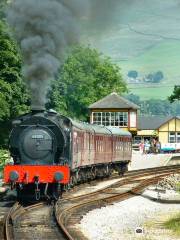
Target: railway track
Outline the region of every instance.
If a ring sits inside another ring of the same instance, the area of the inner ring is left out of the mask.
[[[43,202],[36,204],[25,206],[16,202],[9,211],[5,219],[4,226],[4,239],[7,240],[36,239],[40,240],[53,239],[59,239],[63,240],[67,239],[72,240],[85,240],[85,237],[75,228],[76,224],[80,222],[82,216],[90,210],[110,204],[116,201],[120,201],[141,193],[143,189],[152,184],[154,184],[166,176],[175,173],[180,172],[180,166],[167,166],[169,167],[152,168],[152,169],[132,171],[127,173],[123,178],[113,177],[118,179],[114,183],[95,191],[84,194],[79,194],[75,196],[73,191],[66,195],[55,204],[55,206],[49,205]]]
[[[31,240],[38,239],[38,240],[42,239],[46,240],[47,239],[59,240],[60,239],[65,240],[63,233],[57,224],[56,219],[54,213],[54,205],[48,205],[43,202],[37,204],[29,205],[25,207],[21,203],[16,202],[10,210],[5,220],[4,225],[4,240]]]
[[[180,173],[180,167],[179,165],[173,166],[154,168],[149,169],[145,170],[139,170],[130,172],[126,174],[124,178],[99,190],[92,192],[88,194],[84,194],[78,195],[74,197],[73,194],[67,198],[60,199],[56,205],[56,214],[57,220],[67,239],[72,240],[85,240],[86,238],[82,234],[76,227],[76,224],[78,224],[84,214],[93,209],[102,207],[117,201],[121,201],[141,193],[146,187],[150,185],[155,184],[166,176],[176,173]]]

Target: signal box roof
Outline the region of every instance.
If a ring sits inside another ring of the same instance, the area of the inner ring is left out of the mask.
[[[139,106],[118,95],[118,94],[114,92],[94,103],[89,106],[89,109],[139,109]]]

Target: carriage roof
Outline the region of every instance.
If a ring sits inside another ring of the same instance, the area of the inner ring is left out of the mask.
[[[70,119],[69,119],[74,127],[78,128],[78,129],[87,131],[100,134],[112,135],[123,136],[129,136],[130,138],[131,134],[131,133],[127,131],[121,129],[117,127],[104,126],[92,124],[89,124],[84,122],[80,122]]]

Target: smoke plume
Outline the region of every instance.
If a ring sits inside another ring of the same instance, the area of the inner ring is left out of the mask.
[[[79,39],[79,27],[83,20],[89,21],[89,27],[105,29],[108,25],[116,7],[118,4],[124,2],[121,0],[111,0],[113,1],[105,0],[13,0],[7,13],[7,21],[13,29],[17,40],[20,46],[23,58],[23,75],[31,94],[31,104],[33,109],[43,108],[47,100],[47,93],[50,87],[50,83],[57,73],[59,67],[62,62],[65,49],[72,44],[77,42]]]
[[[9,9],[7,15],[7,21],[14,30],[16,38],[20,46],[22,52],[24,64],[23,65],[23,74],[31,94],[31,102],[32,108],[43,108],[47,100],[46,98],[48,90],[50,86],[50,82],[57,73],[63,57],[65,48],[78,40],[78,23],[81,18],[86,12],[88,8],[88,0],[46,0],[14,0]]]

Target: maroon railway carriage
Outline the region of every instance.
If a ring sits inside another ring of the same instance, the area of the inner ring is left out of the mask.
[[[107,176],[111,174],[113,170],[115,170],[122,174],[127,170],[128,164],[131,160],[132,152],[132,138],[130,133],[121,129],[113,127],[106,127],[97,125],[93,125],[84,123],[79,123],[72,120],[72,150],[71,181],[74,185],[74,182],[90,179],[94,178],[95,175],[100,177]]]
[[[15,164],[5,166],[4,173],[4,181],[11,184],[11,186],[16,188],[19,195],[30,193],[34,192],[37,199],[42,195],[49,196],[54,196],[57,198],[64,188],[68,188],[78,183],[94,179],[97,177],[109,176],[114,169],[121,174],[127,170],[128,163],[131,161],[131,134],[118,128],[105,127],[78,122],[58,114],[54,111],[32,111],[31,113],[20,116],[13,123],[13,128],[10,135],[9,142],[9,148]]]

